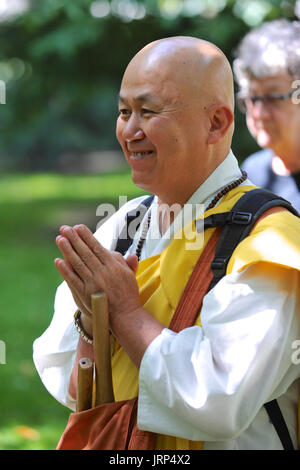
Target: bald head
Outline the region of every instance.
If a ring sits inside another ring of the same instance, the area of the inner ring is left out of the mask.
[[[181,86],[187,87],[193,94],[196,100],[197,97],[206,98],[207,105],[214,104],[223,104],[229,106],[232,111],[234,107],[234,97],[233,78],[230,65],[224,53],[217,47],[213,44],[207,41],[192,37],[178,36],[155,41],[146,46],[136,54],[129,64],[125,73],[143,69],[147,75],[159,70],[161,74],[168,75]]]

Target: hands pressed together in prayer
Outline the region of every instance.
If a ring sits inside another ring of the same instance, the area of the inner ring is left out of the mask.
[[[105,292],[108,298],[110,326],[112,331],[134,362],[138,365],[147,346],[162,330],[163,326],[146,311],[142,307],[140,302],[138,286],[135,275],[138,264],[136,255],[129,255],[126,261],[120,253],[109,251],[102,246],[85,225],[78,225],[73,227],[63,225],[60,229],[60,234],[56,239],[56,243],[65,259],[56,258],[55,263],[56,267],[69,286],[76,304],[82,313],[82,323],[87,332],[92,336],[92,329],[91,294],[101,291]]]
[[[103,291],[107,293],[109,304],[109,311],[111,320],[115,319],[117,316],[131,312],[140,307],[138,287],[135,277],[138,262],[136,255],[130,255],[126,261],[120,253],[107,251],[96,239],[88,228],[82,224],[74,227],[64,226],[60,227],[60,235],[56,239],[57,245],[64,257],[64,260],[57,258],[55,261],[56,267],[69,286],[76,304],[83,314],[91,319],[91,294],[99,291]]]

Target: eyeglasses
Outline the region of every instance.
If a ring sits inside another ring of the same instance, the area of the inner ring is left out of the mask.
[[[237,104],[241,112],[246,113],[249,108],[253,108],[256,104],[256,103],[261,102],[264,106],[268,107],[272,107],[277,106],[283,101],[288,99],[292,97],[294,91],[288,93],[282,94],[270,94],[263,96],[255,96],[257,95],[250,96],[246,96],[243,92],[237,93]]]

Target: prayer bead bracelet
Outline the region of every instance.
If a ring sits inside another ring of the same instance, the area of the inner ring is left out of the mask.
[[[80,335],[83,339],[83,340],[89,344],[93,344],[93,339],[84,329],[80,319],[81,315],[81,311],[79,310],[77,310],[74,315],[74,322],[77,330]]]

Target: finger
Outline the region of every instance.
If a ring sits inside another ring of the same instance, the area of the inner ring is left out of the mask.
[[[90,306],[86,305],[81,299],[80,294],[84,288],[83,283],[79,277],[75,274],[71,267],[66,261],[59,258],[56,258],[54,261],[57,269],[67,283],[76,304],[80,311],[91,317],[91,313]]]
[[[62,259],[58,258],[57,257],[54,261],[57,269],[72,291],[74,290],[79,292],[83,290],[84,286],[83,282],[82,281],[78,275],[77,275],[69,264],[69,263]]]
[[[82,240],[88,245],[91,250],[97,257],[101,262],[103,265],[108,264],[111,259],[111,255],[110,251],[104,248],[93,235],[91,231],[85,225],[81,224],[81,225],[74,226],[74,229]]]
[[[67,238],[74,249],[83,262],[93,273],[98,272],[101,267],[99,264],[99,259],[86,243],[81,238],[73,228],[68,226],[62,226],[60,230],[62,236]]]
[[[85,315],[89,318],[92,319],[91,303],[90,301],[90,305],[86,305],[86,303],[81,301],[81,299],[77,296],[75,292],[71,290],[74,300],[78,308],[81,312],[81,313]]]
[[[72,267],[75,272],[79,275],[82,280],[86,281],[90,281],[92,278],[92,273],[75,251],[69,241],[69,240],[59,235],[56,239],[56,243],[64,257]]]
[[[138,257],[136,255],[132,254],[131,254],[127,256],[126,260],[125,260],[132,271],[136,274],[138,267]]]

